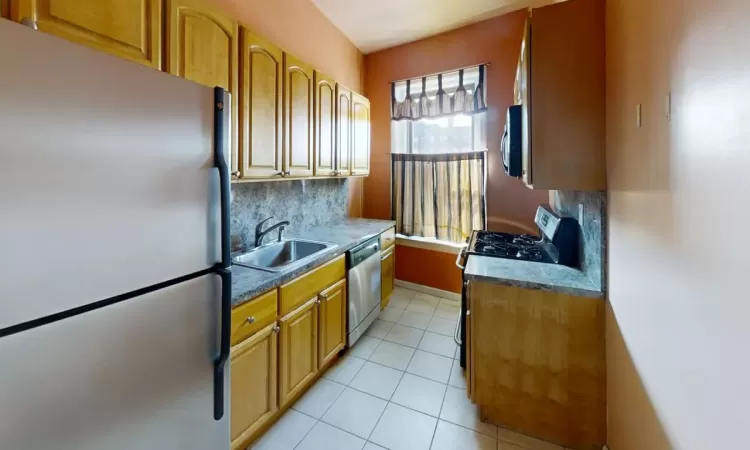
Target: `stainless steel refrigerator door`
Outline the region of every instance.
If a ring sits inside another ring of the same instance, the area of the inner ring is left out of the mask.
[[[218,185],[213,159],[214,93],[212,89],[41,33],[9,21],[0,21],[0,41],[13,45],[0,45],[0,254],[0,330],[13,325],[206,269],[219,260]]]
[[[11,450],[151,450],[224,450],[229,448],[229,415],[216,422],[213,417],[213,358],[217,352],[217,303],[220,281],[216,275],[208,275],[190,281],[63,320],[0,339],[0,448]],[[225,390],[225,405],[230,404]]]

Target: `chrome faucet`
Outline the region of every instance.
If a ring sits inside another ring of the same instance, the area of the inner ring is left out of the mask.
[[[275,224],[271,226],[265,230],[262,230],[263,224],[274,218],[275,217],[271,216],[263,220],[256,225],[255,234],[255,247],[261,247],[263,239],[269,232],[278,229],[278,241],[281,242],[283,234],[284,228],[290,225],[290,221],[282,221]]]

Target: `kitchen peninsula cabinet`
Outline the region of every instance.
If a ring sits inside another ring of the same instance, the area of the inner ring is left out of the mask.
[[[606,397],[604,339],[604,300],[515,287],[487,282],[470,281],[468,285],[466,323],[467,357],[466,364],[467,394],[472,402],[478,405],[482,420],[572,448],[581,449],[600,449],[605,442],[606,424]]]
[[[77,0],[13,0],[13,20],[19,22],[34,21],[39,30],[79,44],[161,70],[162,38],[162,0],[119,0],[99,1]],[[0,0],[4,15],[8,13],[9,1]]]

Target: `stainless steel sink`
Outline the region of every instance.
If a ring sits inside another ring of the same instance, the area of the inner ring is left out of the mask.
[[[298,239],[290,239],[279,242],[275,242],[258,247],[250,251],[236,256],[231,259],[234,264],[251,268],[272,272],[280,272],[305,263],[325,251],[338,246],[335,244]]]

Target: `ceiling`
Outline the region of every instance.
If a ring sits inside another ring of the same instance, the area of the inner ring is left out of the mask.
[[[336,27],[338,27],[364,54],[410,42],[526,7],[553,3],[559,0],[331,0],[311,0]]]

